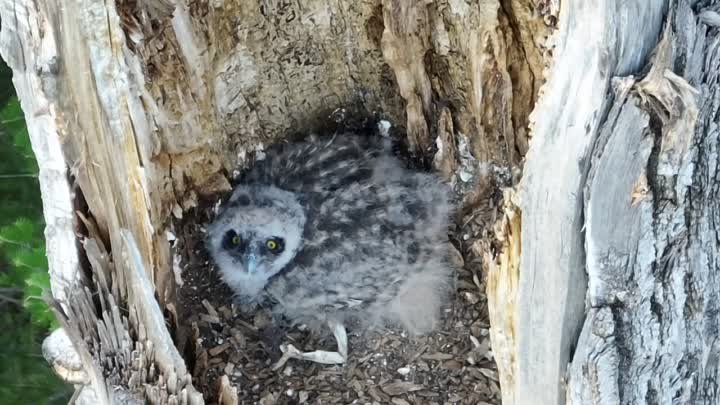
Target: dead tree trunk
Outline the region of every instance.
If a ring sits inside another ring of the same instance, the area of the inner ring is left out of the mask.
[[[663,24],[663,31],[647,73],[640,78],[624,76],[614,79],[607,114],[589,157],[589,172],[584,187],[586,269],[589,276],[587,313],[569,372],[568,403],[586,403],[658,404],[663,403],[716,403],[720,401],[718,359],[718,318],[717,305],[720,282],[715,275],[719,268],[720,243],[718,239],[718,157],[720,93],[720,8],[696,9],[683,1],[672,5]]]
[[[499,220],[472,236],[473,253],[484,259],[493,351],[506,404],[718,403],[718,284],[713,274],[718,268],[718,93],[720,38],[720,6],[717,1],[618,1],[610,3],[504,0],[482,2],[375,0],[361,2],[275,1],[74,0],[66,3],[1,0],[0,51],[12,68],[40,169],[53,297],[69,341],[81,359],[71,380],[83,386],[83,403],[204,403],[172,338],[183,325],[175,310],[176,282],[170,245],[173,221],[205,197],[229,190],[228,177],[262,146],[297,133],[364,128],[386,118],[406,140],[411,151],[460,184],[472,176],[483,195],[467,194],[465,212],[470,218],[504,191]],[[225,386],[221,403],[233,403],[232,387]],[[72,366],[56,358],[57,370]],[[510,173],[523,173],[517,184]]]

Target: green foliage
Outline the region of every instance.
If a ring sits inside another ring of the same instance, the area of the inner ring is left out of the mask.
[[[49,276],[47,272],[47,261],[39,222],[33,222],[24,218],[20,218],[10,225],[0,228],[0,249],[8,266],[8,271],[0,273],[0,286],[13,286],[22,291],[23,305],[30,315],[35,326],[42,329],[50,329],[56,327],[55,319],[42,298],[43,292],[49,289]]]
[[[41,354],[41,340],[58,324],[41,296],[49,287],[49,280],[43,235],[44,227],[37,175],[38,169],[32,150],[22,110],[10,82],[10,70],[0,62],[0,331],[0,389],[0,403],[9,405],[42,404],[58,404],[67,402],[69,389],[56,377]]]
[[[42,206],[38,195],[39,185],[37,178],[37,165],[31,147],[21,108],[16,96],[12,96],[7,100],[6,104],[0,107],[0,177],[0,206],[4,215],[0,215],[0,226],[5,226],[19,218],[35,218],[41,212]]]
[[[49,288],[49,279],[42,235],[42,219],[38,185],[36,177],[27,177],[37,173],[37,165],[34,158],[20,105],[16,96],[11,96],[0,110],[0,142],[10,142],[0,153],[0,197],[3,201],[0,208],[0,234],[0,253],[7,267],[6,271],[0,272],[0,286],[12,286],[22,290],[23,303],[37,327],[47,329],[54,326],[54,318],[41,298],[43,291]],[[24,175],[15,177],[18,173]],[[14,222],[6,224],[9,220]]]

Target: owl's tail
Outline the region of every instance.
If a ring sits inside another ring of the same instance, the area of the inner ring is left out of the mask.
[[[453,269],[446,263],[437,263],[434,265],[430,265],[423,271],[413,274],[401,287],[397,295],[390,304],[390,316],[402,324],[411,335],[419,335],[427,333],[436,328],[443,306],[447,301],[451,291]]]

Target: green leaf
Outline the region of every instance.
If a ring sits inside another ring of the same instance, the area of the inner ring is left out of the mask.
[[[5,126],[12,125],[19,123],[24,127],[24,116],[18,97],[14,96],[9,99],[5,105],[0,108],[0,124]]]
[[[12,86],[7,89],[0,88],[0,98],[5,102],[0,105],[0,212],[0,228],[11,224],[17,217],[40,218],[41,212],[41,202],[39,196],[39,184],[37,178],[23,177],[29,175],[37,175],[38,169],[18,99],[13,95],[9,97],[5,96],[3,90],[9,90],[12,94]],[[0,79],[6,79],[10,76],[3,73],[4,66],[0,62]]]
[[[12,263],[16,267],[21,267],[39,271],[41,273],[47,273],[47,261],[44,248],[42,247],[29,249],[25,248],[18,251],[13,255],[9,257]]]
[[[35,287],[40,289],[40,292],[50,289],[49,275],[43,268],[39,271],[35,271],[30,274],[25,280],[25,285],[28,287]]]
[[[26,218],[18,218],[12,225],[0,228],[0,244],[11,244],[31,247],[37,236],[37,225]]]
[[[44,301],[36,297],[28,297],[25,301],[23,305],[31,316],[31,321],[34,326],[41,330],[51,330],[59,327],[59,323],[52,313],[47,310],[47,306]]]

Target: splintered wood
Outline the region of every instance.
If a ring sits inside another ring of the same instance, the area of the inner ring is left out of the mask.
[[[134,404],[148,403],[155,405],[204,405],[202,395],[191,385],[191,380],[164,324],[164,319],[156,301],[144,295],[153,293],[152,287],[146,275],[137,247],[128,231],[122,230],[125,243],[121,258],[113,258],[95,238],[93,234],[85,242],[84,246],[92,272],[89,280],[66,286],[65,294],[70,299],[62,305],[58,300],[50,299],[51,304],[73,346],[71,350],[75,351],[87,376],[78,387],[83,404],[95,403],[105,405],[117,403]]]

